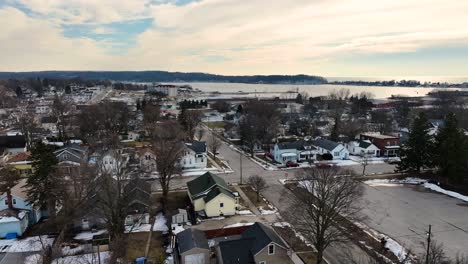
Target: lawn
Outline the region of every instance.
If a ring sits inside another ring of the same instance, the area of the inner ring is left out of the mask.
[[[210,128],[212,129],[219,128],[224,128],[225,124],[225,122],[221,121],[217,122],[206,122],[202,123],[204,124]]]
[[[297,255],[307,264],[311,264],[316,263],[316,253],[314,252],[312,247],[306,245],[301,239],[296,236],[293,230],[289,227],[285,226],[286,227],[274,227],[275,231],[286,241],[295,252],[302,252]]]
[[[263,196],[261,194],[258,202],[257,199],[257,195],[255,191],[249,186],[244,186],[240,187],[242,190],[251,201],[257,208],[260,207],[264,207],[262,208],[268,209],[268,207],[267,203],[263,200]]]
[[[127,244],[126,255],[124,259],[124,263],[132,263],[138,257],[144,256],[145,254],[146,245],[149,234],[149,232],[141,232],[139,233],[130,233],[127,238],[128,239]],[[161,232],[153,232],[148,254],[148,263],[158,264],[162,262],[165,258],[165,251],[163,247],[163,238]]]

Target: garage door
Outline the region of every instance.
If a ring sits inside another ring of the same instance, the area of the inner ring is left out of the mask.
[[[205,262],[204,254],[202,253],[198,254],[194,254],[185,256],[185,264],[204,264]]]

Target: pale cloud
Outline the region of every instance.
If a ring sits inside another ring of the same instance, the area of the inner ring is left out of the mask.
[[[170,1],[118,0],[17,0],[41,16],[31,18],[14,8],[0,9],[0,23],[15,21],[13,28],[0,31],[0,56],[11,58],[1,65],[1,70],[80,69],[136,70],[155,69],[181,71],[200,71],[227,74],[311,73],[333,75],[330,62],[343,56],[373,54],[393,54],[416,51],[437,46],[468,44],[468,30],[463,26],[468,24],[468,2],[456,0],[392,0],[279,0],[272,1],[260,0],[241,1],[235,0],[210,0],[198,1],[179,6]],[[106,40],[94,40],[86,38],[64,38],[59,25],[86,23],[97,24],[94,33],[108,35],[110,29],[98,24],[132,20],[137,18],[153,18],[154,25],[136,37],[136,44],[121,55],[111,54],[106,47],[116,46]],[[25,58],[35,58],[34,62],[13,59],[11,54],[17,54]],[[372,66],[357,66],[349,72],[372,68]],[[49,37],[45,41],[43,35]]]

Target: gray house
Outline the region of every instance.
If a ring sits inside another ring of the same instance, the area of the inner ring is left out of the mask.
[[[204,232],[197,229],[191,229],[189,228],[177,234],[177,255],[175,263],[186,264],[210,264],[210,251],[207,239]]]
[[[236,264],[243,263],[248,264],[252,263],[263,264],[287,264],[292,262],[288,254],[288,247],[273,229],[257,222],[242,233],[240,238],[228,241],[221,241],[216,248],[218,263],[223,264]]]

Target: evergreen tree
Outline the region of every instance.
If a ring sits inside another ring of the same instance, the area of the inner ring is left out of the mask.
[[[436,154],[435,163],[439,170],[440,175],[450,180],[458,181],[462,181],[464,177],[468,174],[468,149],[467,151],[468,144],[468,140],[463,131],[458,125],[458,121],[454,113],[449,113],[445,119],[445,126],[441,129],[436,137]]]
[[[420,173],[422,168],[428,168],[432,166],[432,154],[434,149],[434,145],[432,136],[428,133],[430,128],[428,120],[425,114],[422,111],[414,120],[409,136],[407,143],[401,148],[400,152],[401,162],[397,168],[399,171],[408,172]]]
[[[22,88],[19,86],[17,86],[16,91],[15,91],[18,98],[22,97],[23,93]]]
[[[27,180],[26,189],[27,187],[28,202],[32,204],[47,208],[53,217],[55,214],[55,207],[60,197],[61,185],[61,181],[56,172],[56,166],[58,162],[51,146],[49,146],[38,140],[34,145],[31,151],[31,159],[32,161],[33,173]]]

